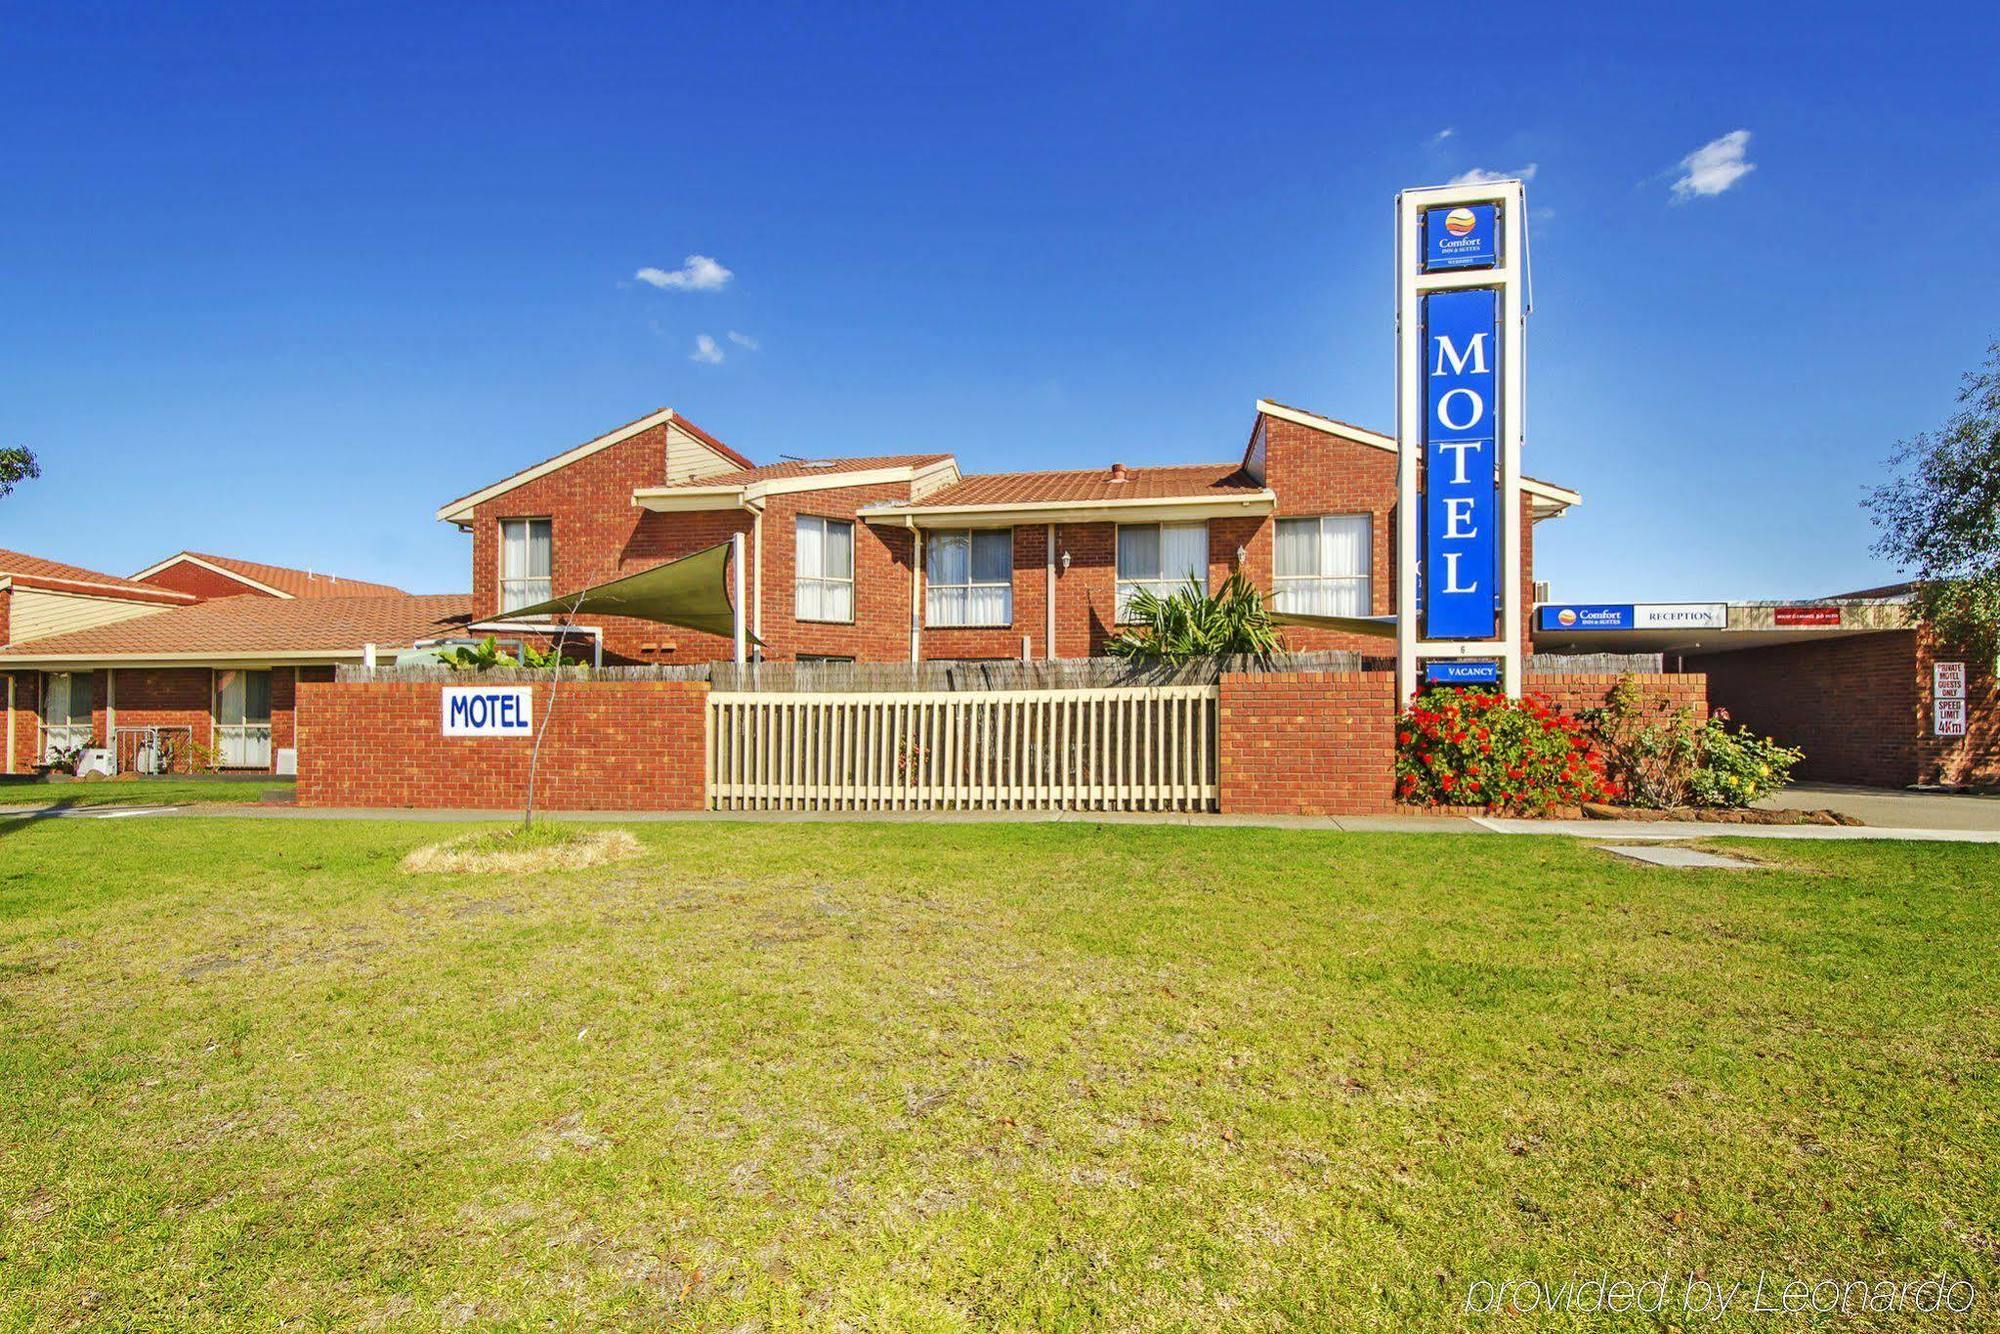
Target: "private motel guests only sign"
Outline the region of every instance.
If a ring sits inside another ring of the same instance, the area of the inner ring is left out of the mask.
[[[487,687],[445,687],[441,695],[442,735],[446,737],[533,737],[532,688],[525,686],[491,686]]]

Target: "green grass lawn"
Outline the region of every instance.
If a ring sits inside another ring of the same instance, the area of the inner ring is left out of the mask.
[[[267,791],[289,795],[296,784],[291,778],[246,779],[188,776],[53,781],[27,775],[0,775],[0,809],[12,806],[37,806],[55,803],[70,806],[125,805],[129,804],[258,803]]]
[[[1462,1308],[1479,1279],[1648,1278],[1971,1279],[1988,1322],[2000,1266],[2000,850],[1955,845],[1731,842],[1786,867],[1735,874],[1641,868],[1560,839],[1069,825],[644,825],[641,859],[547,876],[406,875],[401,857],[454,831],[433,824],[182,820],[0,822],[0,1325],[561,1326],[956,1328],[1494,1326]]]

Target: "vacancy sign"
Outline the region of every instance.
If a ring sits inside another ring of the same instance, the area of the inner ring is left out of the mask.
[[[1934,662],[1933,698],[1934,720],[1934,736],[1963,736],[1967,733],[1966,666],[1964,662]]]
[[[447,687],[442,691],[441,710],[442,735],[446,737],[532,737],[532,687],[489,686],[485,687]]]

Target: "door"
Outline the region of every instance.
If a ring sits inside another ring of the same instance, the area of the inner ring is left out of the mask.
[[[219,764],[225,768],[269,769],[271,760],[270,672],[262,670],[225,669],[216,672],[214,717]]]

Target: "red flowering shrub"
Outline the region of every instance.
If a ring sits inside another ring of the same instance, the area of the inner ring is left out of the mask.
[[[1587,726],[1535,695],[1512,701],[1497,691],[1434,686],[1418,695],[1398,720],[1396,778],[1398,800],[1407,804],[1486,806],[1514,812],[1541,813],[1552,807],[1616,799],[1616,785],[1606,777],[1604,761]]]

